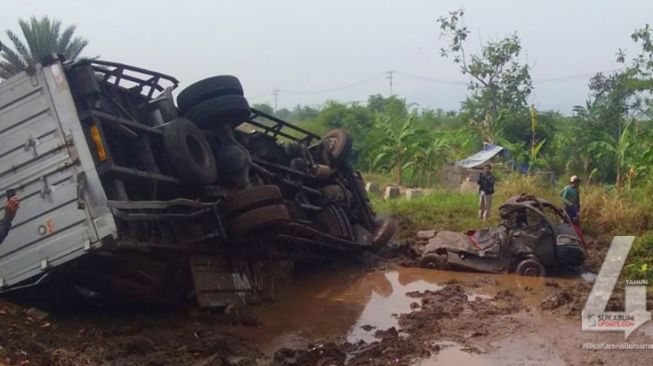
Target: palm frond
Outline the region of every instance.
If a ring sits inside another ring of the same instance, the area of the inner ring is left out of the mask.
[[[26,64],[31,62],[31,54],[26,45],[20,39],[16,34],[9,30],[7,30],[6,33],[8,37],[13,44],[16,50],[17,56],[21,56],[19,57],[22,58],[22,64]]]
[[[4,60],[9,63],[14,65],[16,69],[21,70],[22,70],[26,67],[26,63],[22,57],[14,51],[11,49],[7,47],[6,46],[1,54]]]
[[[76,27],[75,25],[68,26],[62,33],[62,26],[60,21],[46,17],[41,18],[31,17],[28,21],[21,19],[18,21],[23,37],[24,41],[16,34],[10,30],[5,31],[8,37],[14,45],[14,49],[5,49],[1,54],[4,62],[0,63],[0,77],[7,78],[14,74],[23,70],[26,66],[37,63],[45,56],[55,53],[63,54],[69,60],[76,60],[88,44],[88,41],[80,37],[73,38]]]
[[[67,27],[61,35],[57,43],[57,50],[59,53],[66,54],[66,50],[67,50],[71,42],[76,26],[74,25],[70,25],[72,26]]]
[[[74,60],[78,58],[83,50],[88,45],[88,41],[84,39],[77,37],[68,46],[63,54],[65,55],[67,59]]]

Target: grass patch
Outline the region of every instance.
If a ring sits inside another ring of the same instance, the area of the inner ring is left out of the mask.
[[[629,255],[627,263],[624,268],[624,278],[632,280],[648,280],[649,284],[653,284],[653,230],[637,237]]]
[[[489,223],[478,220],[478,196],[473,193],[454,193],[442,190],[437,190],[425,196],[409,200],[402,198],[391,200],[384,200],[378,197],[372,198],[372,203],[377,213],[394,217],[398,221],[399,227],[398,239],[402,240],[413,237],[418,230],[430,230],[428,229],[459,231],[491,225],[499,220],[494,216]]]

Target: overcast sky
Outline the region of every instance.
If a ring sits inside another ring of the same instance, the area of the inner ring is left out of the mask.
[[[467,1],[423,0],[275,0],[206,1],[192,0],[127,1],[39,0],[1,0],[0,26],[18,30],[17,18],[47,15],[78,26],[77,33],[91,41],[85,55],[137,65],[173,75],[179,79],[182,87],[204,77],[221,74],[233,74],[240,78],[251,103],[273,102],[272,90],[279,89],[278,103],[280,108],[303,104],[318,105],[329,99],[345,101],[364,101],[370,93],[389,94],[388,80],[384,79],[385,70],[394,70],[394,92],[423,107],[457,109],[467,93],[465,85],[440,83],[415,76],[454,81],[467,81],[451,61],[440,57],[439,50],[445,43],[438,38],[436,18],[462,6],[466,11],[465,22],[472,32],[468,48],[476,52],[481,41],[500,38],[516,30],[522,39],[524,58],[532,67],[535,90],[530,101],[540,108],[569,112],[573,105],[582,104],[587,97],[588,74],[618,68],[614,55],[619,47],[635,52],[630,36],[634,29],[653,22],[653,0],[603,0],[583,1],[561,0],[536,1],[522,0],[471,0]],[[548,80],[578,75],[582,76],[559,80]]]

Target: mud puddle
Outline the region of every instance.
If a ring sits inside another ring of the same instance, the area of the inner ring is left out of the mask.
[[[379,341],[379,332],[394,327],[402,334],[398,321],[399,314],[409,313],[419,308],[419,300],[405,294],[409,293],[439,290],[450,284],[457,283],[464,286],[468,300],[492,298],[502,291],[509,291],[520,298],[525,307],[535,309],[542,300],[546,285],[544,279],[519,277],[515,276],[428,270],[416,268],[397,267],[386,271],[363,272],[350,269],[334,269],[321,271],[298,278],[285,296],[274,303],[261,305],[253,309],[253,314],[263,323],[258,327],[232,327],[231,330],[254,342],[266,353],[270,355],[280,348],[295,348],[331,342],[344,342],[355,343],[361,341],[368,343]],[[424,365],[441,365],[443,360],[466,360],[470,357],[480,364],[502,364],[505,360],[484,350],[468,353],[461,345],[445,343],[441,348],[441,353],[425,361]],[[545,280],[565,283],[568,279]],[[529,344],[524,350],[524,354],[528,353]]]
[[[562,366],[566,365],[563,359],[553,350],[544,344],[535,346],[531,340],[503,340],[493,344],[493,350],[488,351],[474,347],[466,347],[454,342],[440,342],[440,350],[438,354],[423,360],[416,365],[421,366],[436,366],[455,365],[478,366],[523,365],[536,366],[541,365]]]

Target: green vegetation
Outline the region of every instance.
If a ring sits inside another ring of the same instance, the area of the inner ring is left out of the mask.
[[[560,205],[559,194],[561,187],[551,187],[531,176],[520,176],[514,175],[499,182],[493,204],[493,215],[488,223],[477,220],[478,198],[475,193],[461,193],[442,190],[435,190],[430,194],[420,198],[409,200],[403,198],[386,201],[378,197],[372,197],[372,203],[379,214],[395,217],[399,224],[399,233],[397,239],[401,242],[413,239],[416,231],[429,229],[461,231],[497,225],[499,221],[497,209],[508,197],[525,192],[539,196]],[[582,188],[582,203],[581,220],[584,232],[594,237],[601,237],[606,240],[615,235],[636,235],[637,239],[631,251],[624,274],[628,279],[647,279],[653,282],[653,205],[653,194],[642,188],[633,188],[621,193],[616,190],[595,185]]]
[[[72,38],[77,26],[73,25],[66,27],[61,33],[61,22],[45,16],[39,19],[32,17],[29,22],[21,19],[18,21],[25,41],[21,40],[15,32],[6,29],[6,35],[13,44],[14,49],[3,47],[0,62],[0,79],[6,79],[24,70],[27,66],[37,64],[42,57],[56,53],[64,55],[67,60],[74,60],[78,58],[89,42],[81,37]]]

